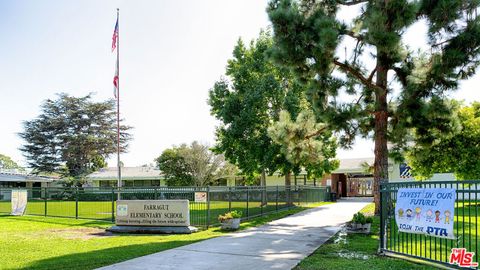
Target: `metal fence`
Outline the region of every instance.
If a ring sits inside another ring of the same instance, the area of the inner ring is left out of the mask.
[[[218,224],[217,216],[233,210],[242,211],[244,220],[304,204],[322,202],[329,199],[330,189],[326,187],[302,186],[269,186],[265,187],[257,186],[244,186],[238,187],[212,186],[210,187],[166,187],[106,188],[57,188],[53,187],[43,188],[25,188],[28,192],[28,201],[26,215],[32,215],[86,219],[104,220],[113,222],[115,218],[116,201],[120,193],[121,200],[186,199],[190,201],[190,225],[206,228]],[[11,188],[0,188],[0,213],[11,213]],[[207,196],[206,202],[195,202],[195,194],[199,192],[204,192]]]
[[[450,253],[452,248],[465,248],[470,252],[475,252],[474,262],[478,262],[480,238],[478,237],[480,221],[480,181],[436,181],[414,182],[392,183],[381,183],[380,187],[381,203],[380,224],[381,228],[380,237],[380,250],[387,255],[394,254],[404,255],[418,259],[430,261],[454,267],[449,264]],[[398,231],[395,219],[395,204],[397,200],[397,193],[399,188],[456,188],[455,216],[454,223],[454,232],[457,239],[453,240],[440,238],[418,234],[407,233]]]

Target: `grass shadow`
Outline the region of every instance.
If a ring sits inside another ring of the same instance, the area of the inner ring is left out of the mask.
[[[177,247],[194,243],[201,240],[192,240],[190,241],[176,241],[141,244],[130,245],[90,251],[81,253],[74,253],[70,254],[36,261],[20,269],[33,269],[37,270],[46,269],[50,270],[63,269],[94,269],[100,267],[117,263],[138,257],[158,252]]]
[[[81,226],[90,227],[100,227],[111,226],[113,223],[105,221],[97,220],[87,220],[77,219],[72,224],[72,218],[64,217],[55,217],[44,219],[43,216],[36,217],[34,216],[18,216],[4,215],[0,215],[0,217],[8,217],[11,219],[17,219],[20,221],[25,221],[37,223],[51,224],[55,224],[60,225],[71,227]]]

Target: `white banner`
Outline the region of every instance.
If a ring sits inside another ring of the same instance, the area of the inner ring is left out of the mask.
[[[193,201],[198,202],[206,203],[207,201],[207,192],[195,192],[195,200]]]
[[[11,193],[11,202],[12,210],[11,215],[20,216],[22,216],[26,210],[28,198],[28,194],[27,190],[12,190]]]
[[[396,221],[399,231],[411,233],[422,234],[443,238],[456,239],[453,232],[454,214],[454,210],[456,195],[455,189],[447,188],[400,188],[398,191],[395,212]]]

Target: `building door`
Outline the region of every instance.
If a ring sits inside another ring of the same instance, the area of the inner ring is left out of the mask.
[[[355,197],[372,196],[373,194],[373,179],[349,178],[348,189],[348,196]]]

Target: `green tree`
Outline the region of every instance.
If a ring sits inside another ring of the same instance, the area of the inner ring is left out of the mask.
[[[377,214],[379,210],[379,183],[381,179],[388,179],[388,142],[392,143],[392,153],[404,149],[408,132],[414,128],[416,133],[427,134],[448,129],[449,109],[444,99],[444,92],[457,88],[459,80],[471,77],[477,68],[480,42],[480,26],[477,14],[480,0],[459,1],[443,0],[436,1],[426,0],[409,1],[400,0],[272,0],[267,9],[274,31],[274,49],[270,51],[273,59],[282,66],[290,67],[307,87],[309,99],[313,104],[319,121],[325,123],[334,131],[341,132],[339,141],[342,146],[350,146],[357,135],[372,137],[375,143],[374,180],[374,192]],[[426,48],[410,48],[402,39],[407,29],[416,23],[426,23],[428,27]],[[355,17],[350,21],[338,12],[342,9],[349,9]]]
[[[282,152],[291,163],[298,167],[303,166],[306,170],[309,176],[322,177],[325,173],[330,172],[338,168],[339,164],[338,160],[334,160],[336,153],[337,145],[336,140],[332,135],[331,131],[326,130],[325,125],[317,123],[314,113],[309,110],[303,110],[297,117],[295,121],[291,120],[290,114],[286,111],[281,111],[279,120],[269,127],[268,133],[275,143],[281,145]]]
[[[1,154],[0,155],[0,169],[16,169],[21,171],[25,170],[20,166],[8,156]]]
[[[98,169],[106,166],[106,160],[109,156],[117,151],[117,135],[115,101],[111,100],[102,102],[95,102],[91,100],[91,95],[76,97],[61,93],[56,100],[48,99],[41,106],[42,112],[37,118],[24,122],[24,131],[18,135],[26,141],[21,150],[27,159],[29,167],[33,168],[35,173],[57,173],[63,176],[78,179]],[[125,152],[131,136],[127,131],[131,128],[121,124],[120,140],[121,152]]]
[[[209,94],[209,103],[211,107],[211,113],[222,123],[217,129],[216,134],[217,138],[216,151],[224,154],[228,161],[238,166],[245,175],[252,177],[261,174],[261,184],[265,186],[265,177],[267,173],[271,174],[278,170],[285,174],[285,185],[289,186],[291,182],[291,172],[299,169],[299,164],[294,164],[287,159],[281,144],[273,142],[268,133],[269,126],[279,119],[280,111],[285,110],[295,119],[301,110],[306,109],[310,106],[305,97],[303,86],[296,81],[292,73],[287,68],[280,68],[272,64],[266,56],[266,52],[272,47],[272,39],[270,33],[262,31],[258,39],[251,42],[247,48],[240,39],[233,50],[233,59],[229,59],[226,71],[226,77],[215,83]]]
[[[413,173],[417,178],[424,179],[432,177],[434,173],[455,173],[457,179],[464,180],[480,179],[480,161],[479,157],[480,149],[480,103],[476,102],[470,106],[456,107],[455,114],[458,118],[459,123],[451,123],[458,128],[452,128],[451,132],[439,134],[433,142],[429,143],[425,143],[421,135],[414,135],[415,145],[407,151],[407,161]]]
[[[159,168],[165,176],[166,184],[170,186],[205,186],[214,183],[216,179],[225,177],[225,173],[233,170],[225,161],[223,156],[214,153],[206,146],[195,141],[190,145],[183,144],[179,146],[167,149],[155,160]]]
[[[161,170],[165,178],[165,182],[167,186],[194,186],[195,184],[192,174],[190,173],[186,163],[183,157],[180,153],[179,149],[174,147],[175,148],[164,150],[161,155],[157,158],[155,160],[159,169]]]

